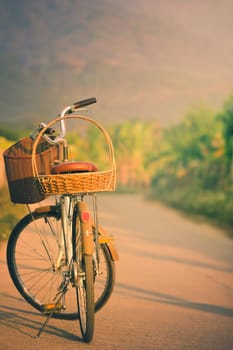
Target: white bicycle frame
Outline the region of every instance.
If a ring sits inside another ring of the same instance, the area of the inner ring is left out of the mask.
[[[72,237],[72,224],[74,204],[74,200],[69,196],[62,196],[60,200],[61,208],[61,216],[62,228],[58,233],[58,238],[57,236],[58,241],[59,251],[55,264],[55,270],[57,270],[61,267],[65,259],[65,265],[69,265],[71,261],[73,256]]]

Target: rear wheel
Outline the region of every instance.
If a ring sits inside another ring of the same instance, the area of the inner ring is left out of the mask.
[[[95,311],[97,311],[103,307],[106,303],[110,297],[113,291],[115,283],[115,265],[114,261],[113,261],[107,244],[100,244],[99,251],[99,274],[95,278],[94,292],[95,294]]]

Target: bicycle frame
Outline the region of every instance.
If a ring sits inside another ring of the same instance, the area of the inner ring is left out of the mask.
[[[92,229],[95,233],[96,236],[96,232],[98,236],[98,244],[107,244],[109,249],[110,254],[113,261],[118,261],[119,259],[119,257],[116,249],[113,243],[113,238],[112,236],[108,236],[106,232],[101,225],[98,224],[96,227],[95,221],[91,221]],[[47,212],[54,209],[54,207],[52,206],[43,206],[41,207],[37,207],[35,210],[35,212],[40,213]],[[96,241],[96,237],[95,235],[94,237],[95,243]],[[63,236],[60,236],[62,241],[63,237]],[[30,209],[29,212],[31,213]]]
[[[62,230],[58,236],[59,252],[56,263],[56,265],[55,265],[58,270],[61,265],[61,263],[65,254],[65,262],[67,266],[71,261],[73,255],[72,240],[72,222],[73,214],[74,202],[71,196],[61,196],[60,202],[61,210]]]
[[[98,255],[99,245],[98,231],[97,213],[96,196],[93,197],[94,223],[92,220],[89,209],[86,203],[83,199],[84,195],[78,196],[68,195],[64,195],[60,197],[61,214],[62,226],[62,230],[58,236],[59,252],[55,263],[54,269],[59,270],[63,263],[65,258],[65,263],[68,267],[74,258],[75,258],[73,248],[75,232],[76,228],[72,226],[73,220],[73,216],[76,215],[79,217],[80,223],[80,234],[82,236],[77,238],[82,240],[82,254],[91,255],[94,257],[95,266],[95,270],[98,276],[99,268],[99,253]]]
[[[72,224],[74,212],[75,205],[77,205],[77,198],[72,196],[64,195],[60,198],[61,217],[62,225],[62,230],[59,234],[58,237],[59,253],[57,258],[56,265],[59,268],[62,259],[64,259],[64,254],[65,256],[66,265],[69,265],[73,257],[73,250],[72,246],[73,244],[72,239],[72,235],[73,231]]]

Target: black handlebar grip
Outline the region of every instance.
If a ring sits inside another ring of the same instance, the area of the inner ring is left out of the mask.
[[[75,109],[81,108],[89,105],[92,104],[96,103],[96,98],[94,97],[92,98],[85,99],[74,103],[73,103],[72,107]]]

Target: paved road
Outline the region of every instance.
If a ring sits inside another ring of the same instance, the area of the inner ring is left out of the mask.
[[[47,349],[98,349],[105,350],[178,349],[229,350],[233,349],[233,241],[227,238],[220,230],[203,223],[193,223],[178,213],[159,204],[143,201],[139,195],[103,195],[99,203],[101,221],[111,234],[115,234],[116,244],[121,258],[117,265],[117,282],[114,293],[107,305],[97,314],[94,341],[90,344],[85,344],[80,341],[80,333],[77,321],[69,321],[51,320],[47,328],[38,340],[33,338],[43,319],[21,297],[15,289],[8,275],[5,259],[5,247],[1,245],[0,256],[0,349],[10,350]]]

